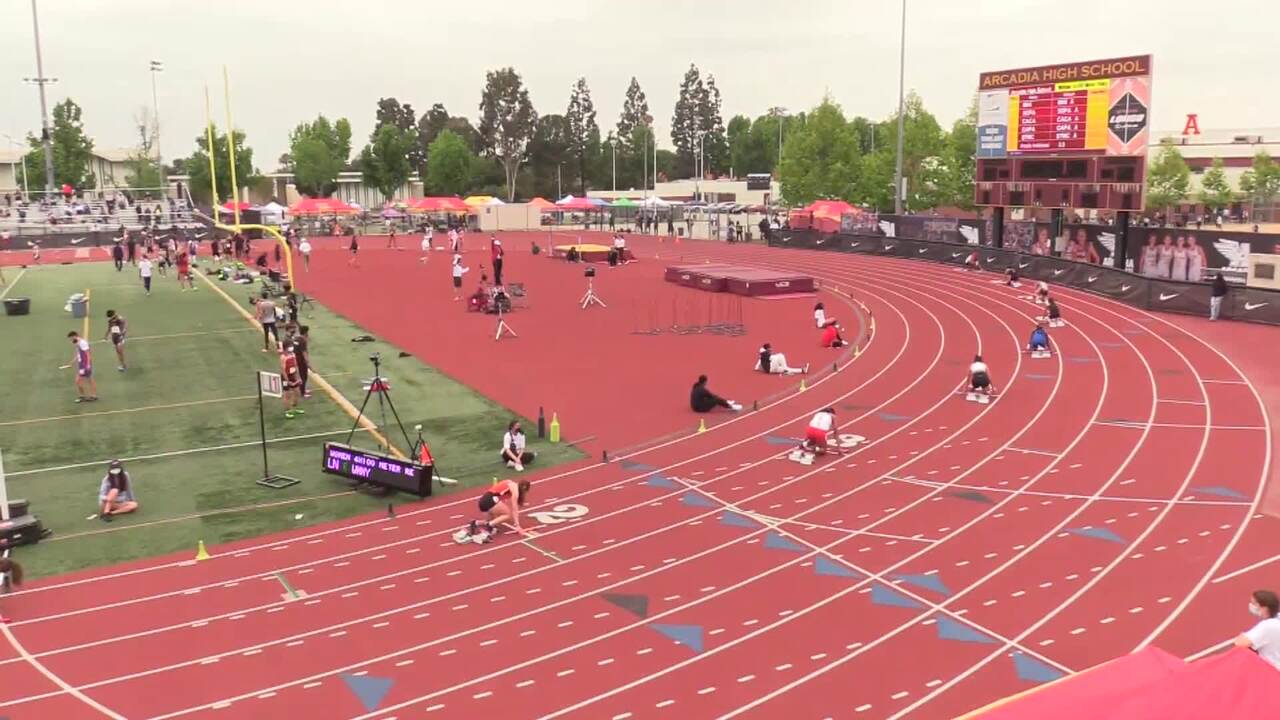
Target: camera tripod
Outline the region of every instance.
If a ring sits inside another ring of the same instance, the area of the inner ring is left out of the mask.
[[[586,292],[580,301],[582,309],[587,309],[590,305],[595,304],[607,308],[607,306],[594,291],[594,276],[588,276],[588,287]]]
[[[502,303],[497,303],[497,311],[498,319],[495,334],[495,341],[500,340],[504,333],[514,338],[518,337],[515,331],[505,322],[504,317],[503,307]]]
[[[373,353],[369,358],[374,368],[374,376],[368,382],[365,397],[360,407],[346,441],[346,445],[351,445],[353,435],[359,425],[362,418],[366,417],[365,410],[369,403],[371,397],[376,394],[379,408],[381,423],[377,428],[383,428],[387,426],[387,418],[386,411],[389,407],[398,427],[403,435],[406,447],[414,447],[414,443],[410,438],[400,418],[390,395],[390,388],[388,380],[380,375],[380,353]],[[386,446],[380,441],[378,447],[381,452],[390,452],[389,439]]]

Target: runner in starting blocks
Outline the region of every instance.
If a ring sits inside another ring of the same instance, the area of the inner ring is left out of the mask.
[[[969,371],[966,380],[966,400],[973,401],[983,404],[989,404],[991,396],[995,393],[995,388],[991,382],[988,368],[981,355],[975,355],[974,360],[969,367]]]
[[[1030,352],[1032,359],[1043,359],[1051,357],[1051,346],[1048,334],[1043,324],[1039,322],[1032,332],[1026,349]]]

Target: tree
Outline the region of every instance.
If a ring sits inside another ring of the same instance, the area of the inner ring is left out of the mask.
[[[924,159],[919,166],[919,174],[909,186],[908,204],[915,209],[954,207],[969,209],[973,208],[975,170],[977,106],[975,97],[966,116],[953,124],[951,131],[944,136],[939,154]]]
[[[1280,164],[1276,163],[1266,151],[1260,151],[1254,156],[1251,168],[1242,175],[1241,182],[1241,190],[1247,194],[1254,206],[1269,206],[1280,193]]]
[[[189,190],[197,199],[210,200],[210,196],[205,194],[210,191],[209,160],[206,135],[202,133],[195,137],[196,149],[193,153],[183,164],[189,176]],[[225,133],[219,133],[215,125],[213,146],[218,196],[215,205],[231,197],[230,167],[228,160],[228,140]],[[236,130],[233,134],[236,148],[235,163],[238,187],[247,187],[255,181],[257,173],[253,166],[252,158],[253,150],[245,144],[246,136],[242,130]]]
[[[139,136],[139,143],[130,154],[126,164],[128,168],[125,180],[127,186],[135,188],[160,188],[162,181],[159,164],[156,157],[156,136],[157,126],[149,109],[144,106],[138,109],[134,116],[135,126]]]
[[[351,129],[349,121],[343,117],[332,123],[323,115],[319,115],[315,121],[300,123],[290,134],[290,157],[295,184],[299,192],[310,197],[328,197],[337,189],[336,179],[346,165],[351,152]]]
[[[489,71],[486,75],[486,83],[479,108],[481,112],[481,120],[479,130],[485,154],[500,161],[503,166],[509,200],[514,200],[516,175],[525,157],[529,142],[534,132],[537,116],[521,78],[511,66],[495,71]]]
[[[696,66],[691,64],[683,77],[672,116],[671,135],[680,164],[680,170],[687,168],[689,176],[696,172],[696,164],[695,160],[701,135],[701,117],[698,106],[703,90],[700,74]]]
[[[471,181],[475,156],[464,140],[452,131],[445,129],[438,134],[428,149],[428,162],[426,184],[432,194],[441,195],[460,195],[467,190]]]
[[[1164,143],[1155,160],[1147,170],[1147,202],[1149,206],[1167,211],[1173,206],[1186,198],[1190,187],[1190,170],[1179,151],[1172,144]]]
[[[570,133],[567,120],[563,115],[553,114],[539,117],[536,123],[533,137],[529,143],[528,150],[531,187],[530,192],[535,195],[555,198],[560,189],[557,174],[558,167],[570,158]]]
[[[410,157],[416,138],[416,130],[410,130],[391,124],[382,124],[371,135],[369,144],[362,150],[359,162],[364,182],[378,188],[386,201],[392,200],[397,192],[404,186],[413,170]]]
[[[820,198],[838,198],[852,201],[857,198],[861,161],[858,142],[840,107],[828,98],[810,113],[804,125],[794,130],[785,141],[781,166],[782,193],[791,204],[806,204]]]
[[[628,143],[633,136],[635,128],[650,124],[650,112],[646,97],[636,78],[633,76],[626,91],[623,107],[617,125],[616,137],[624,144]]]
[[[726,141],[726,132],[721,113],[721,96],[713,75],[709,74],[701,92],[698,106],[700,127],[703,134],[702,149],[705,157],[704,161],[706,168],[717,173],[727,170],[729,159],[728,145]]]
[[[1226,176],[1223,161],[1219,158],[1215,158],[1211,166],[1204,174],[1201,180],[1200,201],[1213,212],[1229,207],[1234,195]]]
[[[94,143],[84,134],[81,109],[74,101],[68,98],[54,106],[52,113],[53,120],[50,135],[53,148],[53,186],[68,184],[78,189],[95,187],[95,176],[89,171]],[[45,187],[46,179],[43,142],[39,136],[28,135],[28,143],[31,149],[26,156],[30,186]]]
[[[414,170],[421,171],[425,168],[427,142],[417,136],[417,122],[415,112],[409,103],[402,104],[395,98],[379,98],[375,118],[375,134],[383,125],[392,125],[411,134],[415,140],[414,144],[407,153],[410,164]]]
[[[574,85],[565,115],[570,150],[577,161],[580,195],[586,195],[587,167],[589,159],[599,153],[600,134],[593,102],[585,78],[580,77]]]

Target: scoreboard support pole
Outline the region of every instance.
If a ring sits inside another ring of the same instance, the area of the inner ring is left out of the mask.
[[[1116,215],[1115,229],[1116,235],[1113,267],[1118,270],[1127,270],[1127,253],[1130,222],[1132,213],[1125,211],[1119,211]]]
[[[992,243],[995,248],[1003,248],[1004,244],[1004,218],[1005,208],[1002,206],[991,207],[992,214],[991,218],[992,222]]]

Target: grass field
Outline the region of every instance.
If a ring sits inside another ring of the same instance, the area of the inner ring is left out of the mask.
[[[133,268],[118,273],[106,262],[9,270],[5,297],[31,297],[31,315],[0,318],[0,443],[10,498],[29,498],[33,510],[55,534],[38,545],[21,549],[23,562],[34,577],[176,551],[194,551],[198,540],[212,544],[384,509],[389,500],[353,493],[339,479],[320,473],[321,442],[345,439],[354,419],[317,386],[303,416],[287,421],[277,399],[267,398],[266,423],[271,471],[301,479],[302,483],[278,491],[255,484],[263,471],[255,371],[279,369],[276,354],[261,352],[262,336],[222,295],[197,278],[197,292],[180,292],[173,278],[156,277],[152,296],[145,297]],[[473,487],[510,472],[495,457],[510,412],[385,343],[352,343],[363,330],[319,305],[303,309],[301,322],[310,326],[312,365],[358,408],[365,396],[360,381],[373,375],[369,355],[380,351],[397,410],[410,433],[419,422],[443,473],[459,481],[456,490]],[[88,290],[91,300],[86,333],[92,347],[100,401],[75,405],[74,371],[57,369],[73,359],[68,330],[85,331],[86,323],[63,310],[68,295]],[[109,459],[124,459],[142,508],[107,524],[95,518],[97,490]],[[123,314],[128,322],[128,371],[118,373],[113,349],[103,338],[107,308]],[[574,448],[534,441],[534,425],[526,419],[531,446],[539,451],[539,467],[582,457]],[[237,303],[247,308],[248,286],[212,281]],[[388,411],[387,437],[402,450],[409,450]],[[352,443],[373,450],[377,441],[360,429]],[[375,400],[366,415],[382,427]],[[397,495],[393,503],[417,501],[413,496]]]

